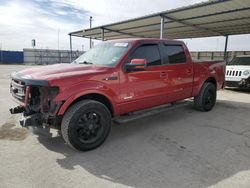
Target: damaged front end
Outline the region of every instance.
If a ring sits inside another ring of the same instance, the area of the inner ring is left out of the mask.
[[[57,126],[60,122],[61,118],[56,115],[61,105],[61,102],[54,102],[54,98],[56,97],[59,92],[59,88],[54,86],[53,87],[49,86],[48,82],[43,80],[35,80],[25,79],[12,75],[12,78],[10,86],[10,91],[14,100],[20,105],[10,109],[11,114],[23,113],[24,119],[20,121],[20,124],[25,127],[30,126]]]
[[[226,81],[226,86],[229,87],[242,88],[242,89],[246,88],[244,89],[249,89],[250,87],[250,75],[249,77],[245,79],[241,79],[240,81]]]
[[[243,79],[239,82],[239,86],[245,88],[250,88],[250,75],[247,79]]]

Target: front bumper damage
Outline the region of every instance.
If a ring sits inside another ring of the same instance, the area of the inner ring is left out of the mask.
[[[233,87],[246,88],[250,88],[250,77],[246,78],[248,79],[242,79],[239,81],[226,81],[226,86],[229,87]]]
[[[13,98],[19,105],[19,106],[9,109],[11,114],[23,113],[23,118],[20,122],[21,125],[25,127],[32,126],[56,126],[61,118],[57,114],[58,111],[62,104],[62,102],[54,102],[53,100],[59,92],[59,87],[50,87],[47,81],[39,80],[29,80],[21,78],[13,74],[10,86],[10,92]]]
[[[26,108],[22,106],[18,106],[13,108],[10,108],[9,110],[11,114],[17,114],[22,113],[23,115],[22,119],[20,121],[20,125],[24,127],[35,126],[48,126],[56,128],[60,123],[62,118],[60,117],[62,116],[57,116],[56,113],[59,109],[61,105],[62,104],[58,104],[54,113],[46,113],[36,112],[28,115],[27,112]]]

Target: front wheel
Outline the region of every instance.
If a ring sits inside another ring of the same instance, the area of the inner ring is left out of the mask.
[[[194,104],[195,108],[201,111],[211,111],[214,106],[216,102],[217,93],[216,92],[216,87],[213,83],[209,82],[205,82],[200,91],[199,95],[195,97],[194,98]]]
[[[62,120],[61,131],[63,137],[66,143],[73,148],[81,151],[85,151],[89,150],[94,149],[99,146],[104,142],[108,135],[110,131],[111,125],[111,116],[109,111],[105,105],[97,101],[91,100],[84,100],[79,102],[78,102],[69,108],[65,114]]]

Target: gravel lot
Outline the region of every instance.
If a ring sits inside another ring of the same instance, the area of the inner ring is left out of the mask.
[[[8,108],[15,105],[9,94],[9,74],[13,71],[22,69],[28,66],[6,65],[0,65],[0,184],[0,188],[31,187],[101,187],[139,187],[143,188],[154,187],[172,188],[231,187],[250,187],[250,91],[225,90],[218,92],[218,99],[216,107],[210,112],[204,113],[193,110],[192,105],[131,122],[123,125],[113,125],[111,134],[103,145],[95,150],[88,152],[77,152],[65,145],[61,137],[54,130],[50,135],[40,131],[34,131],[21,128],[18,123],[19,115],[10,116]]]

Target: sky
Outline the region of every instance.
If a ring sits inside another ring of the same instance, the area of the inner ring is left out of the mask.
[[[21,51],[24,48],[31,48],[31,40],[36,39],[36,48],[49,49],[60,49],[69,50],[69,38],[68,33],[77,30],[89,28],[89,16],[93,17],[92,27],[124,20],[171,9],[202,2],[202,0],[118,0],[0,0],[0,49],[7,50],[17,50]],[[188,47],[193,51],[216,51],[223,50],[225,41],[225,37],[209,37],[211,38],[193,39],[188,39],[184,40]],[[250,35],[238,36],[230,36],[228,50],[250,50]],[[73,50],[89,50],[89,40],[76,37],[73,37]],[[99,41],[94,41],[95,45]]]

